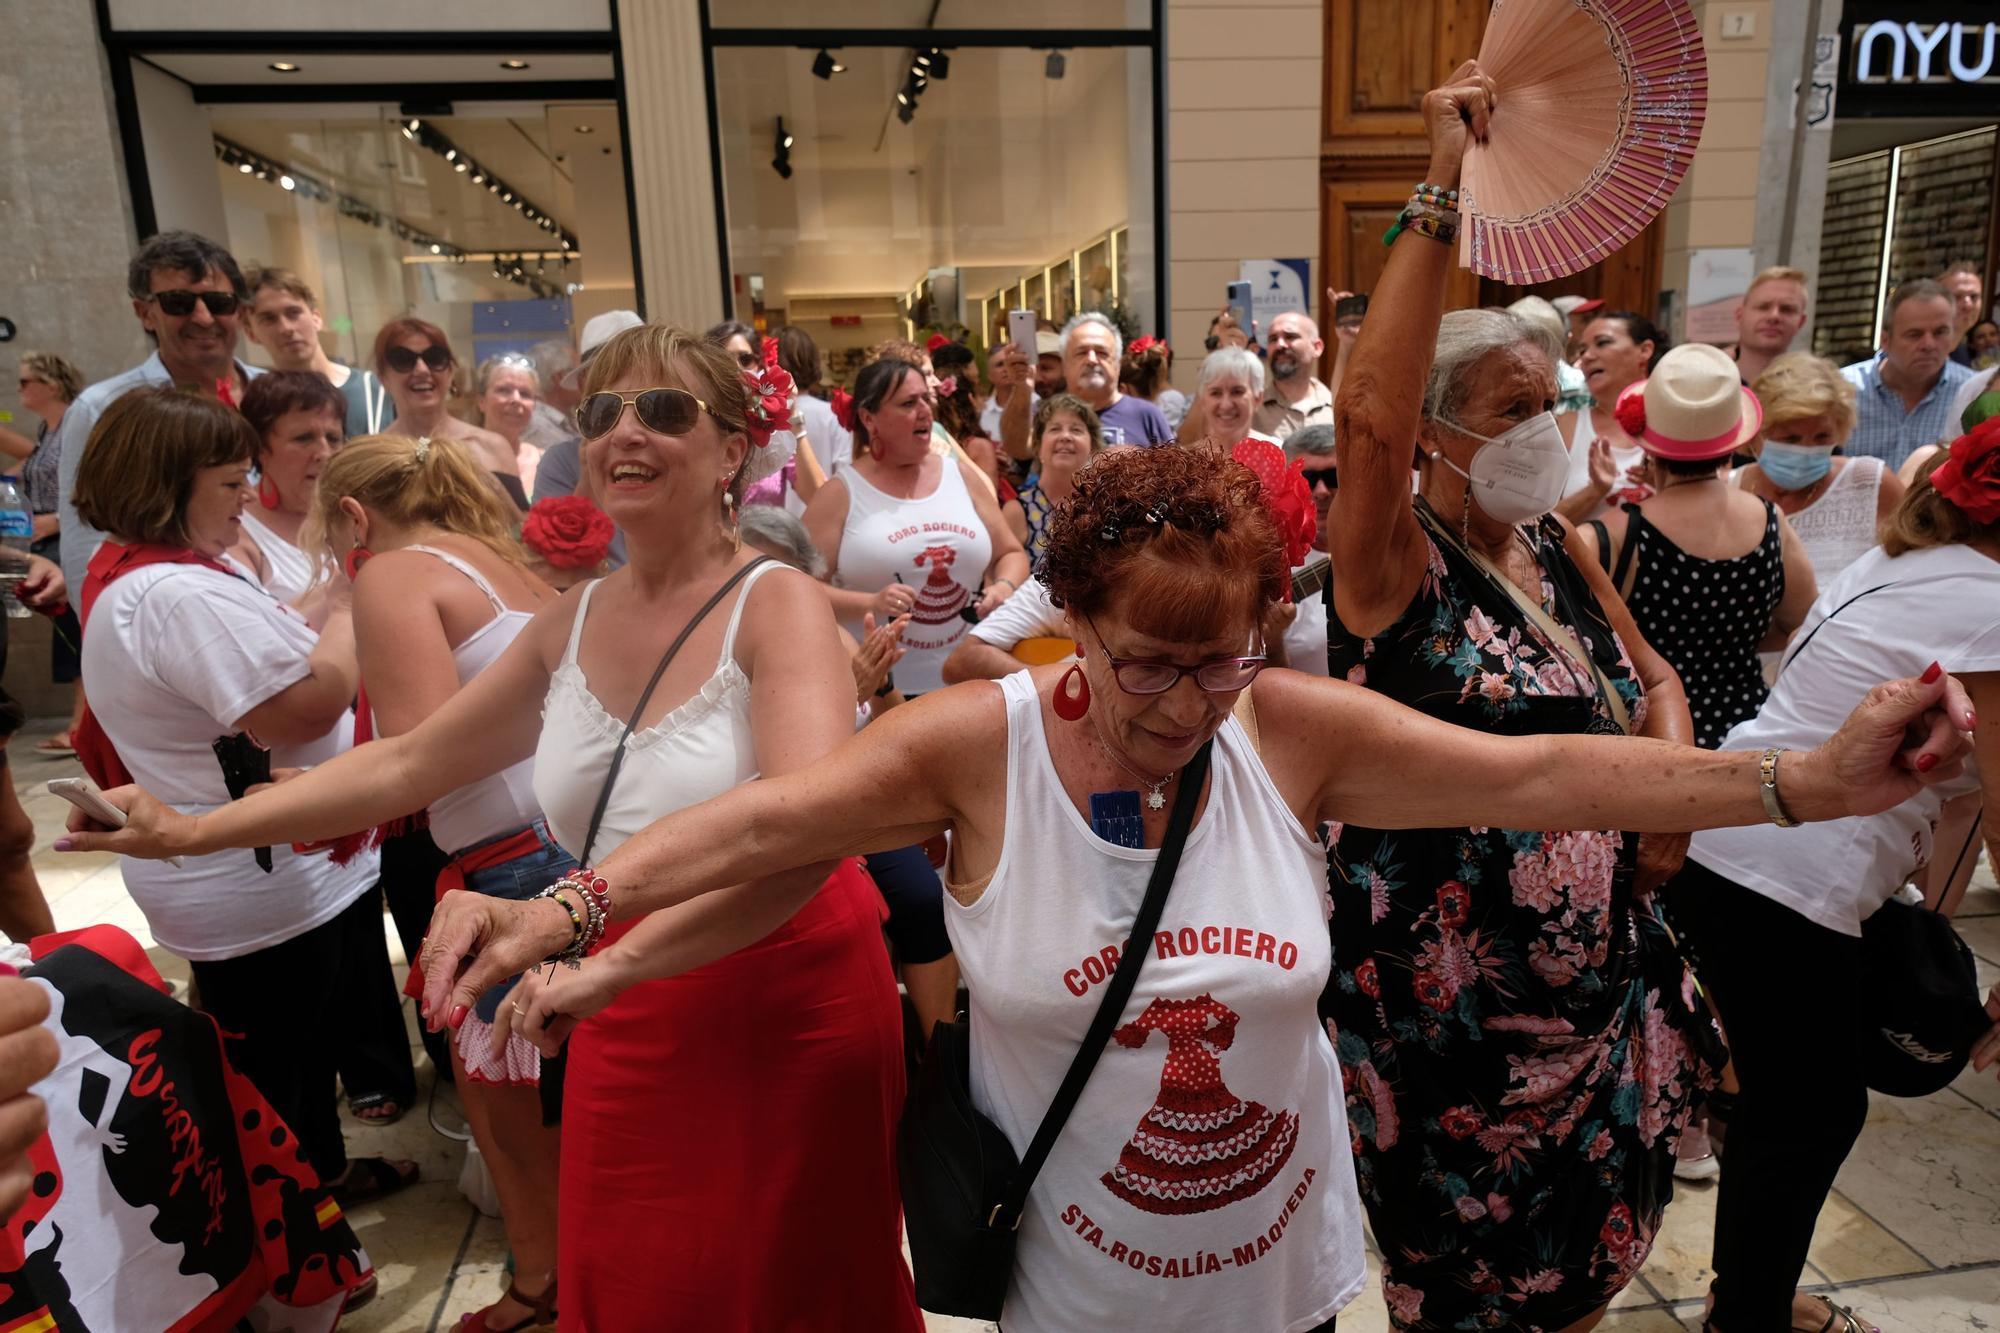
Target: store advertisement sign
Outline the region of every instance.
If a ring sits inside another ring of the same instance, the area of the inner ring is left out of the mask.
[[[1239,266],[1240,280],[1250,284],[1252,296],[1252,316],[1261,337],[1276,315],[1288,312],[1307,313],[1310,308],[1307,295],[1310,291],[1310,260],[1309,259],[1242,260]]]
[[[1855,0],[1842,11],[1841,112],[1846,115],[1949,116],[1990,113],[2000,89],[2000,16],[1993,5],[1972,0],[1927,0],[1921,3],[1886,3],[1881,0]]]
[[[1749,248],[1715,248],[1693,250],[1690,259],[1684,340],[1726,346],[1737,342],[1735,313],[1756,272],[1755,254]]]

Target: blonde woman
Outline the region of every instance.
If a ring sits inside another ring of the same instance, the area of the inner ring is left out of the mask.
[[[1772,503],[1787,516],[1812,567],[1817,584],[1824,586],[1877,543],[1877,530],[1896,510],[1906,487],[1878,458],[1841,456],[1837,453],[1855,424],[1854,390],[1832,362],[1804,353],[1789,353],[1774,360],[1753,385],[1764,410],[1764,428],[1753,449],[1758,461],[1739,472],[1736,485]]]
[[[512,532],[513,516],[464,445],[442,436],[423,441],[389,434],[356,441],[330,460],[322,473],[304,539],[321,557],[341,563],[353,576],[355,634],[368,722],[377,737],[401,736],[428,718],[502,655],[556,593],[528,570]],[[499,1192],[516,1278],[502,1299],[462,1320],[462,1330],[518,1330],[548,1322],[554,1310],[559,1130],[542,1124],[538,1053],[526,1041],[514,1040],[493,1055],[485,1033],[512,980],[482,994],[451,1050],[452,1073],[474,1135]],[[431,837],[452,860],[436,886],[522,898],[574,869],[576,862],[552,838],[533,793],[531,761],[523,760],[431,800],[428,813]]]

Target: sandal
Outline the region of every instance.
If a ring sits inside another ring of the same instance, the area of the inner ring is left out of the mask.
[[[420,1169],[414,1161],[396,1163],[378,1156],[351,1158],[344,1174],[340,1179],[327,1185],[328,1192],[345,1208],[384,1197],[397,1192],[417,1182],[420,1177]],[[357,1170],[363,1174],[357,1180]]]
[[[344,1315],[365,1305],[374,1299],[378,1293],[379,1285],[379,1276],[372,1270],[362,1281],[348,1291],[343,1301],[341,1312]]]
[[[36,753],[46,757],[74,757],[76,752],[72,736],[67,731],[45,738],[34,747]]]
[[[517,1283],[509,1285],[503,1297],[528,1308],[529,1314],[519,1321],[498,1330],[486,1322],[487,1315],[498,1307],[498,1302],[463,1316],[456,1327],[457,1333],[520,1333],[525,1329],[552,1326],[556,1318],[556,1284],[553,1278],[540,1297],[532,1298],[522,1292]]]
[[[373,1092],[349,1096],[347,1102],[348,1110],[358,1120],[368,1125],[378,1127],[390,1125],[402,1118],[408,1108],[391,1094],[384,1092]],[[387,1114],[371,1115],[365,1113],[385,1107],[389,1108]]]
[[[1815,1296],[1828,1310],[1827,1320],[1816,1330],[1807,1330],[1800,1333],[1880,1333],[1879,1329],[1861,1319],[1849,1308],[1837,1304],[1825,1296]]]

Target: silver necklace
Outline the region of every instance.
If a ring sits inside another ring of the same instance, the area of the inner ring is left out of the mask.
[[[1149,809],[1157,811],[1165,808],[1166,802],[1164,788],[1177,775],[1178,769],[1156,780],[1151,779],[1125,761],[1104,738],[1098,729],[1093,727],[1101,748],[1119,766],[1146,786],[1145,803]]]

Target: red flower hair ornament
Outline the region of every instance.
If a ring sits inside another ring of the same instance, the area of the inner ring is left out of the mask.
[[[1303,476],[1303,459],[1287,464],[1281,447],[1271,441],[1247,436],[1233,448],[1232,457],[1256,474],[1262,488],[1263,501],[1279,531],[1288,567],[1296,567],[1306,558],[1317,530],[1317,518],[1310,485]]]
[[[843,388],[835,388],[831,396],[829,405],[837,420],[843,428],[852,431],[854,424],[854,401],[851,394]]]
[[[753,444],[760,448],[767,446],[771,435],[778,430],[789,428],[795,396],[794,381],[788,372],[768,363],[761,371],[743,371],[743,379],[751,399],[746,418],[746,429]]]
[[[2000,521],[2000,416],[1985,421],[1952,443],[1946,461],[1929,474],[1935,489],[1975,522],[1984,525]]]
[[[1129,346],[1129,354],[1136,357],[1156,348],[1163,355],[1167,354],[1168,349],[1164,339],[1149,335],[1143,335],[1133,340]]]
[[[941,348],[949,344],[952,340],[943,333],[934,333],[926,340],[926,352],[934,354]]]
[[[545,498],[535,503],[523,521],[522,541],[533,553],[553,567],[561,569],[594,569],[604,561],[615,532],[613,522],[586,497],[578,495]]]
[[[1614,417],[1631,438],[1637,441],[1643,437],[1647,424],[1643,379],[1620,394],[1614,408]]]

